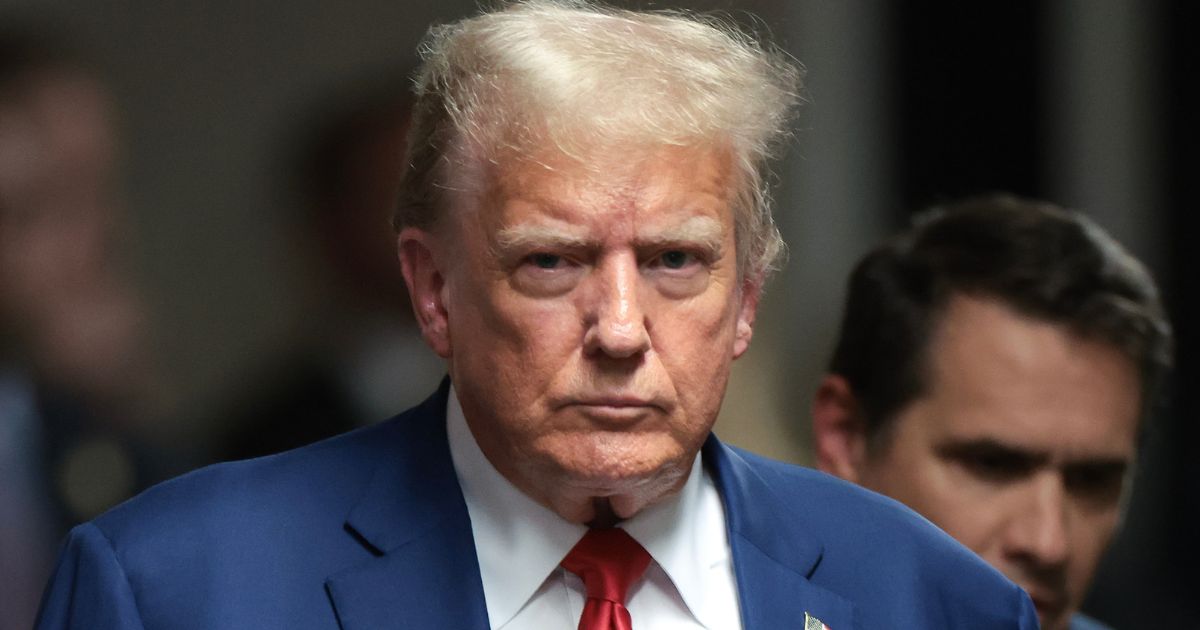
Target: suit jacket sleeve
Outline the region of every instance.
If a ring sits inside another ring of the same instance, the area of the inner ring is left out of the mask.
[[[144,630],[131,586],[107,537],[94,524],[86,523],[72,530],[62,551],[55,572],[44,595],[35,630]]]

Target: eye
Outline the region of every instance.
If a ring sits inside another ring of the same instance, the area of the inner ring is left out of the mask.
[[[1100,501],[1116,501],[1120,496],[1127,467],[1126,463],[1112,463],[1080,464],[1067,467],[1064,471],[1064,481],[1068,489],[1076,495],[1085,497]]]
[[[660,254],[660,260],[663,266],[669,269],[681,269],[688,265],[695,258],[690,254],[680,250],[670,250]]]
[[[643,268],[647,278],[652,280],[660,293],[668,297],[680,299],[696,296],[705,290],[711,277],[713,254],[701,246],[654,249],[648,253]]]
[[[648,267],[672,271],[688,270],[699,265],[702,261],[700,257],[694,253],[681,249],[672,249],[668,250],[664,250],[655,255],[648,263]]]
[[[541,269],[555,269],[561,266],[563,262],[563,258],[558,255],[546,253],[534,253],[527,258],[528,262],[534,266]]]
[[[1013,447],[988,441],[949,445],[938,448],[940,455],[959,467],[974,479],[995,484],[1004,484],[1018,481],[1032,474],[1040,464],[1040,458],[1035,454]]]
[[[1012,481],[1026,476],[1032,469],[1031,463],[1021,457],[1003,453],[977,453],[963,458],[961,461],[965,468],[979,478],[997,482]]]
[[[514,287],[519,291],[529,296],[544,297],[557,296],[570,291],[578,282],[587,267],[581,263],[579,257],[569,252],[559,253],[551,253],[544,250],[526,254],[519,258],[519,264],[512,268],[509,276]]]

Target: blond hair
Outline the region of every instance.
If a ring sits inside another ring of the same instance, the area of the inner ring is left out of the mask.
[[[450,187],[451,164],[460,159],[497,160],[501,153],[528,156],[534,151],[551,147],[567,157],[581,157],[587,149],[599,146],[710,145],[730,148],[739,177],[734,203],[739,272],[761,278],[775,268],[784,248],[770,211],[764,165],[786,133],[787,124],[798,97],[800,68],[786,55],[763,46],[734,27],[713,18],[673,12],[640,12],[612,9],[580,0],[530,0],[512,3],[499,10],[431,29],[419,48],[424,62],[415,81],[416,96],[400,205],[394,219],[395,226],[433,227],[441,213],[443,191]]]

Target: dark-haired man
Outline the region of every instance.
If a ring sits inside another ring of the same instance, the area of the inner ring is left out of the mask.
[[[819,468],[905,502],[972,549],[1030,592],[1046,630],[1096,628],[1096,623],[1076,614],[1100,559],[1118,526],[1145,416],[1171,358],[1171,334],[1154,283],[1143,267],[1100,228],[1080,214],[1033,202],[998,195],[935,209],[919,217],[914,227],[870,252],[852,273],[838,346],[814,400],[813,421]]]

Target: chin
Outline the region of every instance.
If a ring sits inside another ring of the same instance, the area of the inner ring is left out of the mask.
[[[561,472],[564,482],[578,491],[586,492],[595,497],[643,493],[648,489],[664,484],[672,485],[691,468],[691,460],[678,445],[662,436],[624,434],[619,436],[593,435],[585,439],[573,439],[569,445],[559,445],[567,448],[557,449],[556,466]]]

